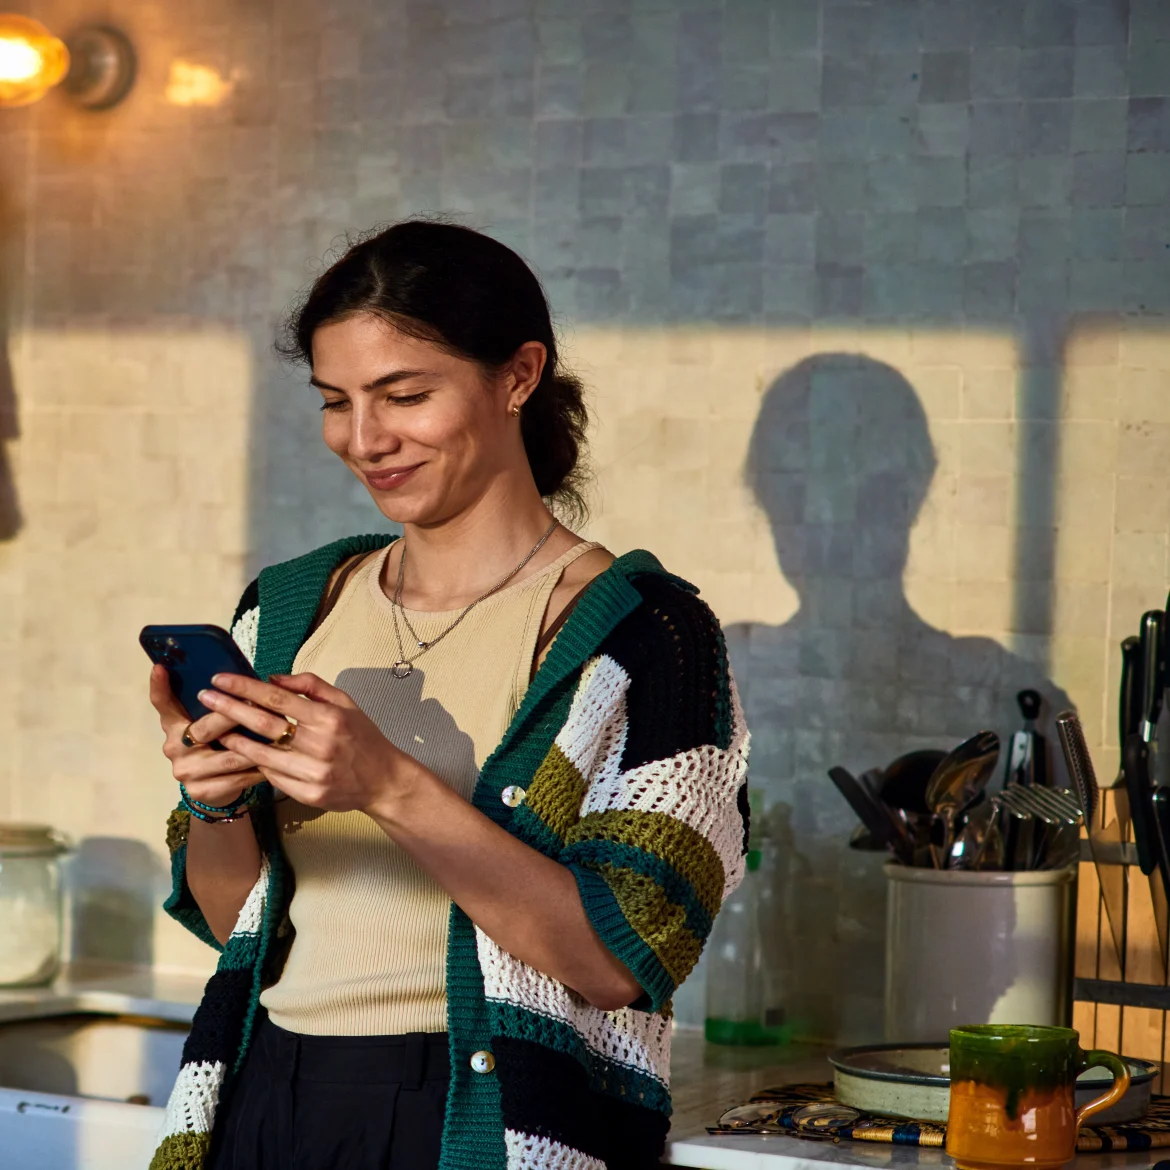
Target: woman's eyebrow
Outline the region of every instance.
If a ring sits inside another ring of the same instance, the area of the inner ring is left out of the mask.
[[[431,375],[431,371],[406,369],[391,371],[365,384],[361,389],[370,391],[397,383],[412,378]],[[309,378],[310,384],[322,390],[330,390],[339,393],[347,393],[343,389],[323,381],[314,375]]]

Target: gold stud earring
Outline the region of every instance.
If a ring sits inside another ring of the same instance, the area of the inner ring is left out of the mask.
[[[519,417],[521,410],[520,405],[514,405],[511,410],[511,414],[515,417]]]

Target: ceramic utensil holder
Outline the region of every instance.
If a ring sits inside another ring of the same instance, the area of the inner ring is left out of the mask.
[[[885,1034],[887,1043],[945,1042],[951,1027],[967,1024],[1002,1023],[1068,1026],[1071,1017],[1073,932],[1075,909],[1076,870],[987,872],[917,868],[888,863],[884,868],[887,879]]]

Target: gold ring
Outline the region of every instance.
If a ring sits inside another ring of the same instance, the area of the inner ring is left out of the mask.
[[[271,741],[273,746],[278,748],[285,749],[290,749],[296,733],[297,725],[295,719],[286,715],[285,717],[288,725],[278,737]]]
[[[199,746],[203,746],[199,742],[194,740],[190,733],[194,721],[190,721],[181,736],[181,741],[183,745],[189,748],[193,748]]]

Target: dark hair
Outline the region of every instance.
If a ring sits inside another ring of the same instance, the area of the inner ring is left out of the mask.
[[[588,417],[581,380],[561,367],[548,305],[540,282],[522,258],[500,242],[472,229],[438,220],[412,218],[359,239],[317,279],[290,314],[277,348],[285,356],[312,365],[312,339],[319,326],[360,313],[378,314],[406,335],[426,340],[492,371],[501,368],[525,342],[540,341],[548,352],[540,382],[521,410],[521,434],[538,491],[576,519],[585,515],[582,490],[586,475],[581,463]]]

